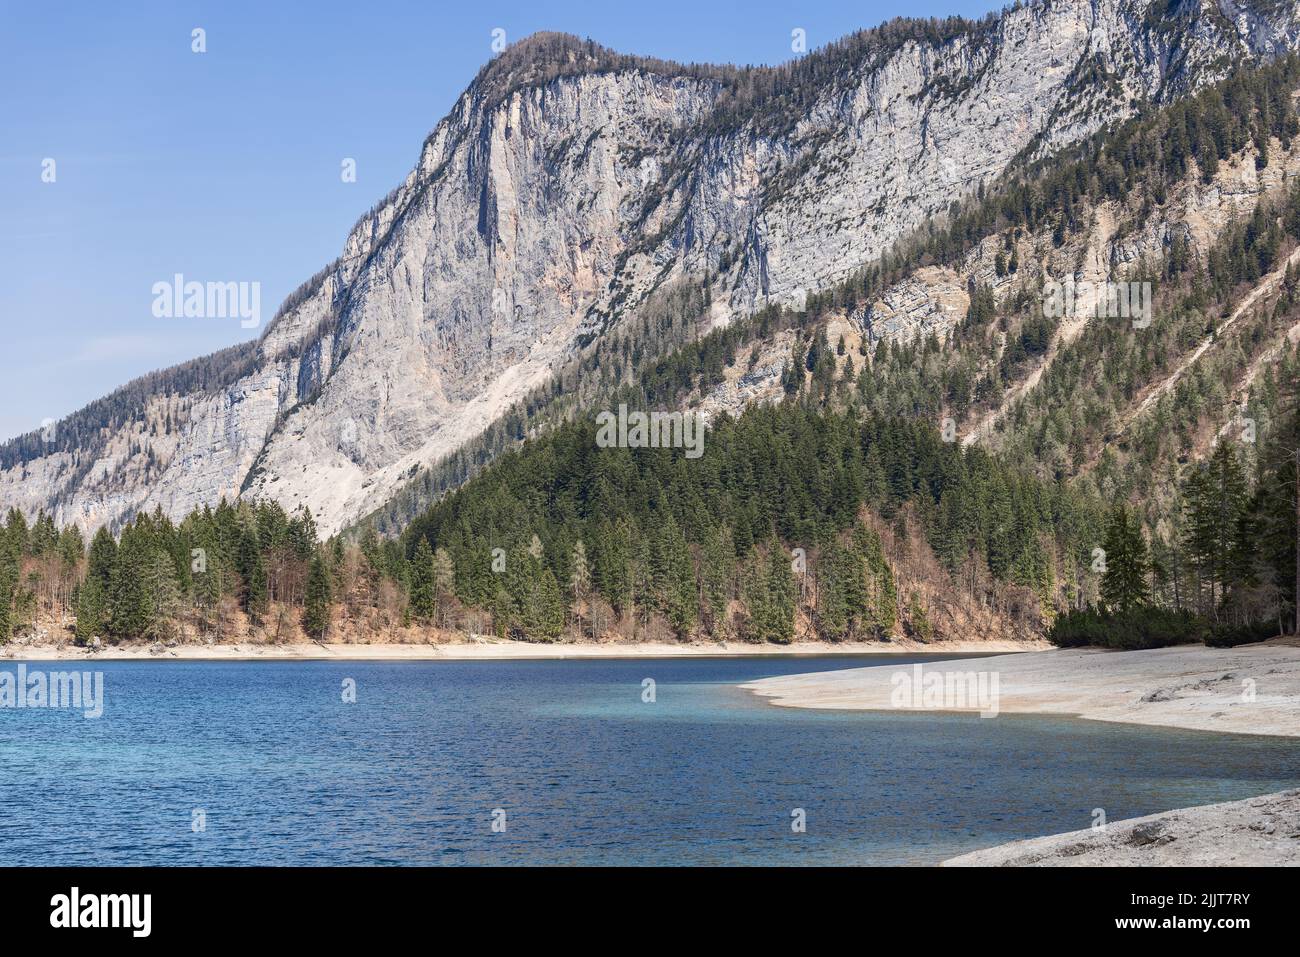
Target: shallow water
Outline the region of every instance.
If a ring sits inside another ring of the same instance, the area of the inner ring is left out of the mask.
[[[1300,744],[1284,739],[1178,731],[1042,717],[825,712],[776,707],[734,685],[763,676],[924,660],[915,655],[879,658],[376,662],[101,662],[107,699],[102,719],[88,720],[76,711],[0,709],[0,864],[926,864],[999,842],[1090,826],[1097,807],[1112,820],[1184,806],[1236,799],[1300,785]],[[656,681],[656,702],[642,703],[642,679]],[[356,703],[343,703],[341,689],[348,677],[356,682]],[[795,808],[804,809],[806,832],[791,829]],[[504,810],[505,831],[492,831],[494,808]],[[30,669],[63,670],[72,663],[29,664]]]

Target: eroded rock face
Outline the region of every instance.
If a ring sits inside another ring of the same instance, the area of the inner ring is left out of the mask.
[[[1265,14],[1242,2],[1190,2],[1158,17],[1146,0],[1051,0],[959,33],[885,42],[799,82],[800,106],[733,111],[736,77],[614,60],[607,68],[564,72],[540,82],[506,82],[544,44],[525,40],[484,71],[428,139],[409,178],[354,227],[340,258],[274,321],[248,370],[218,389],[148,397],[130,420],[78,448],[29,457],[0,474],[0,502],[92,528],[158,506],[174,517],[237,493],[311,507],[326,534],[380,506],[410,474],[473,438],[591,338],[604,333],[665,282],[710,277],[718,324],[770,302],[792,303],[845,277],[963,194],[996,177],[1020,152],[1048,153],[1130,113],[1140,100],[1174,96],[1222,76],[1235,61],[1296,46],[1297,27],[1289,9]],[[965,291],[955,277],[936,275],[852,318],[871,336],[915,335],[962,314]],[[753,381],[737,383],[734,402],[764,397],[768,361]],[[564,54],[576,59],[585,45],[573,39]]]

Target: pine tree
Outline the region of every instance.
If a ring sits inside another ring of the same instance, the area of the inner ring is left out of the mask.
[[[665,562],[663,588],[663,608],[665,616],[678,637],[686,637],[694,627],[697,621],[698,603],[694,566],[688,545],[680,528],[670,514],[664,525],[664,554]]]
[[[1131,518],[1126,506],[1118,505],[1112,513],[1104,542],[1106,568],[1101,581],[1101,597],[1103,605],[1111,611],[1129,611],[1147,603],[1149,595],[1147,579],[1150,564],[1148,546],[1139,526]]]
[[[885,637],[892,633],[897,622],[898,608],[897,591],[893,571],[887,560],[878,533],[859,524],[854,533],[860,551],[865,555],[868,580],[867,606],[870,610],[869,624],[878,637]]]
[[[256,618],[265,612],[268,598],[267,578],[265,564],[255,529],[249,525],[245,525],[240,531],[238,539],[237,568],[244,587],[240,596],[243,610]]]
[[[14,539],[9,534],[0,536],[0,643],[7,641],[11,636],[14,625],[14,607],[15,591],[19,580],[21,563],[20,556]]]
[[[76,618],[75,633],[78,639],[83,645],[104,634],[108,624],[108,598],[105,585],[98,576],[88,575],[78,590],[75,611]]]
[[[788,555],[774,539],[769,545],[767,551],[767,616],[765,622],[766,640],[784,644],[792,640],[794,633],[794,616],[798,591]]]
[[[137,639],[145,636],[151,629],[154,604],[150,589],[153,556],[148,531],[142,516],[124,529],[112,569],[112,576],[109,587],[110,631],[116,638]]]
[[[168,553],[161,548],[154,547],[148,552],[144,565],[144,590],[148,603],[148,613],[144,629],[140,632],[140,636],[153,640],[161,640],[172,637],[180,603],[181,592],[173,562]]]
[[[421,539],[411,559],[410,576],[410,603],[412,613],[417,620],[426,623],[431,622],[435,616],[437,600],[433,551],[427,539]]]
[[[29,553],[29,526],[23,513],[18,509],[11,507],[6,517],[5,530],[11,541],[12,546],[16,549],[16,555],[20,559]]]
[[[106,591],[111,581],[117,552],[117,542],[105,526],[101,526],[93,537],[89,552],[87,575],[97,579]]]
[[[735,548],[729,528],[724,525],[720,527],[709,526],[702,549],[701,571],[701,588],[705,607],[708,613],[710,630],[716,637],[725,634],[729,623],[729,607],[733,594],[733,583],[735,563]]]
[[[305,505],[296,510],[288,526],[287,535],[289,546],[296,558],[300,561],[310,561],[314,554],[317,538],[317,529],[310,509]]]
[[[597,527],[593,540],[594,568],[596,585],[609,603],[622,614],[627,614],[632,598],[631,551],[632,530],[626,520],[614,524],[603,520]]]
[[[821,554],[818,569],[817,609],[818,617],[818,629],[823,639],[837,641],[849,637],[851,625],[857,611],[863,607],[863,602],[853,603],[852,598],[856,582],[857,590],[862,591],[862,579],[865,569],[838,541],[833,541]]]
[[[307,580],[303,618],[303,629],[310,638],[317,641],[323,641],[327,633],[330,620],[331,590],[331,577],[322,556],[317,552],[312,557]]]
[[[550,568],[542,568],[529,590],[522,619],[525,634],[531,639],[550,642],[556,640],[560,635],[564,627],[565,605],[562,593]]]
[[[759,642],[767,641],[772,630],[771,624],[773,617],[769,592],[770,584],[766,566],[760,553],[755,547],[749,553],[743,565],[744,573],[742,596],[748,620],[745,636],[748,640]]]
[[[75,525],[69,525],[60,532],[57,547],[59,559],[65,570],[76,570],[85,554],[84,539],[80,529]]]
[[[1222,442],[1203,468],[1194,471],[1186,486],[1185,497],[1189,512],[1187,546],[1202,584],[1209,587],[1209,611],[1217,618],[1224,592],[1231,585],[1233,565],[1240,569],[1245,561],[1240,553],[1243,517],[1248,502],[1245,477],[1235,450],[1228,442]]]

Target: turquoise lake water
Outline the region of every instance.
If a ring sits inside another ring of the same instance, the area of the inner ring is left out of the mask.
[[[69,710],[0,708],[0,864],[923,864],[1005,841],[1091,826],[1095,807],[1112,820],[1190,805],[1237,799],[1300,785],[1300,747],[1292,740],[1154,729],[1059,718],[815,711],[779,708],[735,686],[758,677],[863,666],[862,658],[433,662],[77,662],[104,673],[105,714],[95,721]],[[865,663],[887,667],[933,658],[893,656]],[[642,702],[642,680],[656,682],[656,702]],[[356,703],[342,701],[345,679],[355,681]],[[792,830],[793,810],[803,809],[806,831]],[[28,666],[56,672],[74,663],[43,662]]]

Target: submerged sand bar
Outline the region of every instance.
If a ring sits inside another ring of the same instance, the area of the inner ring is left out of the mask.
[[[996,678],[997,712],[1073,716],[1096,720],[1246,734],[1300,736],[1300,648],[1293,638],[1229,649],[1183,646],[1145,651],[1116,652],[1087,649],[1004,655],[925,665],[925,670],[983,673]],[[824,709],[891,711],[899,708],[897,691],[909,666],[879,666],[763,679],[742,685],[782,706]],[[932,710],[980,711],[957,704]]]

